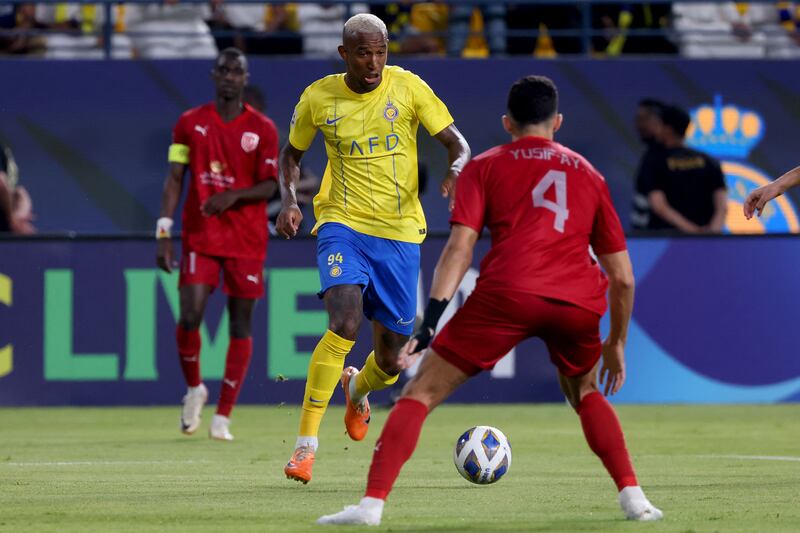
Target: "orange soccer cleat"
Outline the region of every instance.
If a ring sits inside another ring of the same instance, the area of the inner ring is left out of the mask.
[[[287,478],[296,480],[306,484],[311,480],[313,464],[315,459],[315,450],[310,446],[300,446],[294,452],[284,470]]]
[[[366,397],[359,403],[355,405],[351,402],[349,385],[351,379],[354,379],[359,370],[353,367],[346,367],[342,373],[341,383],[345,393],[346,403],[346,410],[344,419],[347,432],[351,439],[355,441],[360,441],[364,439],[369,429],[370,413],[369,403]]]

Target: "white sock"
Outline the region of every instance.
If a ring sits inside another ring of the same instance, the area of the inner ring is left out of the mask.
[[[202,382],[201,384],[195,387],[187,387],[187,392],[192,393],[197,391],[201,389],[203,386]]]
[[[639,486],[629,486],[622,489],[619,494],[620,501],[643,500],[647,500],[647,499],[641,487]]]
[[[311,446],[312,450],[316,451],[318,447],[318,438],[315,436],[298,436],[296,442],[295,449],[305,446]]]
[[[361,395],[357,393],[356,386],[356,379],[354,375],[349,382],[349,390],[350,398],[351,402],[357,404],[363,401],[363,399],[369,394]]]
[[[225,416],[216,414],[213,416],[213,420],[212,423],[217,422],[221,422],[227,424],[231,423],[230,422],[229,418]]]
[[[657,508],[648,500],[640,486],[628,486],[619,492],[619,503],[627,519],[645,521],[660,520],[663,516],[663,512]]]
[[[359,506],[363,509],[371,513],[375,513],[379,516],[381,515],[385,502],[384,500],[378,498],[368,497],[363,497],[359,503]]]

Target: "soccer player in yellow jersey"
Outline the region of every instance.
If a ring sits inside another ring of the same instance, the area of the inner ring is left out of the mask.
[[[420,123],[448,149],[449,169],[440,191],[451,200],[456,178],[471,154],[446,107],[420,77],[399,67],[386,66],[388,39],[385,23],[373,15],[359,13],[344,24],[343,43],[338,49],[346,65],[346,73],[327,76],[306,87],[294,111],[288,140],[279,157],[283,207],[276,224],[278,232],[287,238],[295,236],[302,218],[294,193],[300,172],[299,163],[319,129],[324,137],[328,161],[319,192],[314,200],[316,224],[311,232],[317,235],[317,258],[321,282],[321,292],[329,317],[328,329],[317,345],[310,362],[295,452],[284,470],[288,477],[306,483],[311,479],[319,426],[337,382],[341,379],[346,399],[345,425],[352,440],[363,440],[369,424],[368,392],[391,386],[399,377],[398,353],[412,332],[416,313],[416,296],[419,268],[419,246],[428,231],[418,196],[416,134]],[[352,367],[344,368],[344,360],[354,344],[363,314],[372,321],[374,349],[360,371]]]

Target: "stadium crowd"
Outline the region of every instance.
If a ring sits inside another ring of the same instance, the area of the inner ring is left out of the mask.
[[[101,58],[104,54],[103,34],[111,33],[112,58],[211,58],[227,46],[235,46],[249,54],[329,56],[336,50],[340,28],[349,14],[369,11],[384,20],[392,36],[392,53],[445,55],[472,58],[509,55],[531,55],[542,58],[573,54],[613,57],[625,54],[676,54],[696,58],[800,58],[800,2],[751,2],[587,3],[590,10],[588,33],[584,33],[583,4],[512,3],[492,2],[476,5],[453,2],[335,3],[238,3],[214,0],[204,4],[168,0],[162,3],[113,4],[110,11],[112,32],[103,33],[106,12],[101,4],[53,3],[0,3],[0,54],[23,54],[59,58]]]

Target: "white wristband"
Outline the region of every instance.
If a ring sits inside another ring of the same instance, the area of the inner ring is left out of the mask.
[[[173,220],[168,217],[162,217],[157,220],[156,235],[156,239],[162,239],[171,237],[171,229],[173,225]]]

